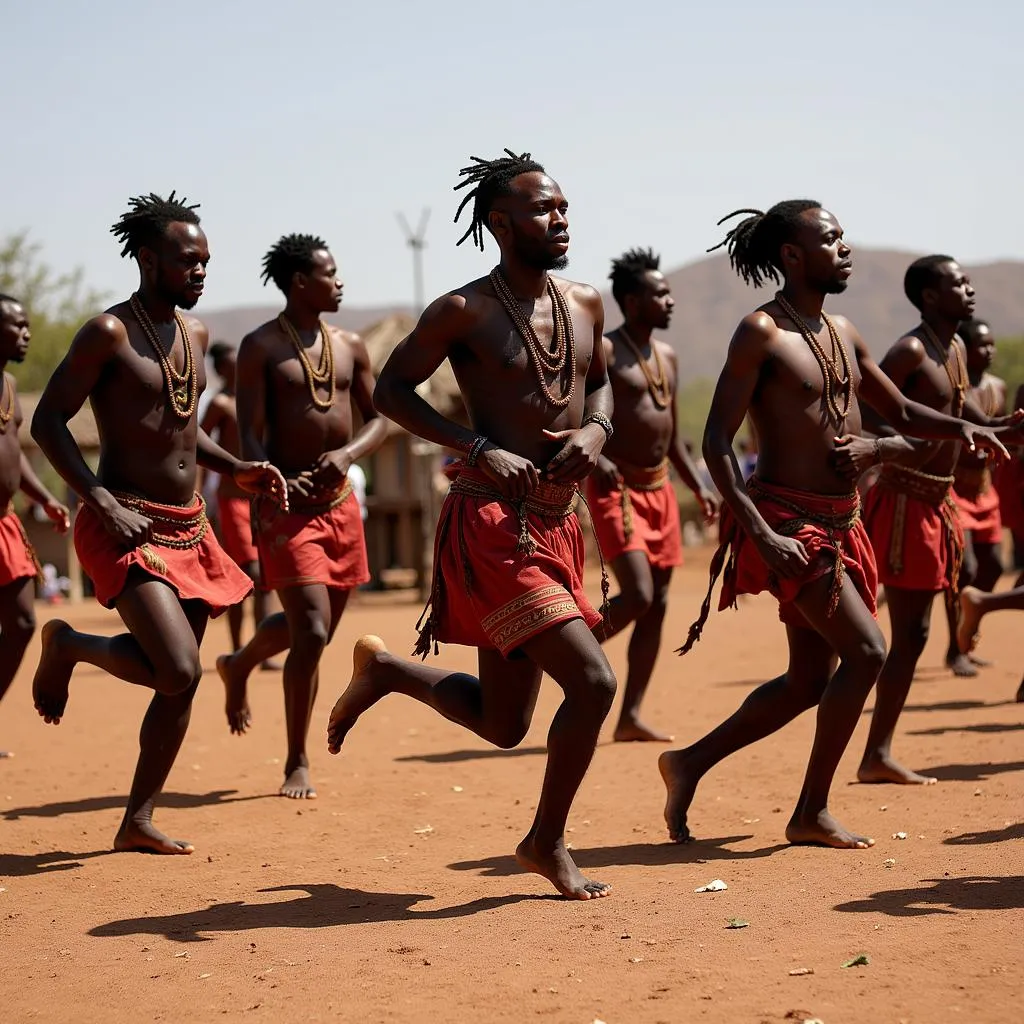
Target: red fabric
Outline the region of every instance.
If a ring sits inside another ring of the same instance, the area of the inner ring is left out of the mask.
[[[957,566],[947,534],[948,528],[939,506],[919,498],[903,494],[885,485],[884,478],[868,492],[865,502],[864,521],[879,562],[879,582],[900,589],[938,592],[956,587]],[[958,521],[953,519],[953,543],[963,546],[963,533]],[[901,498],[905,503],[902,528],[899,522],[898,508]],[[894,564],[891,555],[894,549],[900,551],[901,564]]]
[[[259,555],[252,535],[250,498],[219,495],[218,500],[218,531],[220,539],[227,554],[243,569],[258,561]]]
[[[611,562],[628,551],[644,551],[651,566],[658,568],[672,568],[683,564],[682,538],[678,505],[674,489],[667,481],[657,490],[627,489],[632,511],[633,528],[631,537],[627,540],[623,520],[622,493],[620,489],[600,491],[596,481],[591,478],[586,481],[586,495],[595,534],[605,560]]]
[[[34,552],[27,539],[22,524],[13,510],[4,511],[0,507],[0,587],[5,587],[19,580],[36,577],[39,571]]]
[[[602,617],[593,607],[583,591],[584,539],[575,512],[565,518],[527,513],[528,530],[536,549],[532,554],[519,549],[520,527],[516,510],[508,501],[449,492],[442,507],[435,547],[435,586],[432,601],[433,637],[438,641],[500,651],[504,657],[556,624],[579,617],[592,629]],[[480,470],[463,468],[461,474],[489,488],[494,486]],[[537,493],[542,498],[547,485],[542,484]]]
[[[756,548],[736,522],[727,506],[723,506],[720,531],[723,541],[732,534],[732,557],[730,566],[725,570],[719,610],[735,605],[737,596],[770,591],[779,602],[779,618],[787,624],[809,629],[809,624],[794,601],[807,585],[834,572],[836,550],[827,527],[816,522],[808,522],[784,533],[803,544],[809,556],[808,566],[799,578],[779,578],[772,574]],[[752,501],[769,526],[778,531],[799,516],[788,504],[798,506],[807,517],[848,517],[859,507],[859,496],[825,495],[783,488],[755,479],[750,488]],[[877,570],[873,550],[863,523],[858,520],[850,529],[832,531],[839,545],[845,578],[850,580],[872,614],[876,615]]]
[[[954,490],[952,495],[955,502],[963,531],[971,531],[973,542],[984,544],[999,544],[1002,536],[1002,524],[999,493],[994,486],[989,486],[987,490],[973,498],[968,498]]]
[[[82,568],[92,581],[97,600],[106,607],[112,607],[123,589],[130,569],[136,568],[169,584],[182,600],[200,600],[207,604],[214,618],[229,607],[243,600],[252,589],[252,582],[225,553],[209,527],[195,546],[187,548],[170,547],[155,540],[133,549],[126,549],[105,529],[99,516],[90,506],[82,505],[76,514],[74,529],[75,548]],[[195,516],[204,508],[198,494],[192,506],[167,506],[149,502],[142,502],[141,514],[154,517],[154,529],[159,533],[182,541],[195,537],[200,529],[194,525]]]
[[[1000,501],[1001,519],[1004,526],[1016,533],[1024,533],[1024,456],[1018,455],[1008,460],[1004,460],[997,464],[994,475],[996,488]]]
[[[332,509],[316,513],[296,509],[284,514],[278,506],[265,499],[258,503],[257,535],[262,585],[267,591],[316,584],[348,591],[370,580],[361,511],[357,499],[350,489],[347,497]]]

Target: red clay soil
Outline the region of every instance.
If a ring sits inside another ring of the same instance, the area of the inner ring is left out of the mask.
[[[1024,666],[1023,617],[1009,612],[986,620],[982,652],[997,663],[976,680],[956,680],[941,668],[945,632],[937,616],[901,728],[897,752],[908,764],[941,780],[926,790],[854,783],[866,717],[840,767],[832,805],[840,819],[878,840],[868,852],[787,847],[782,833],[800,784],[813,726],[811,714],[716,768],[699,791],[690,821],[701,841],[682,847],[666,843],[655,746],[602,744],[573,811],[570,837],[584,871],[615,886],[609,898],[579,904],[554,898],[542,879],[520,873],[510,855],[532,817],[544,764],[543,746],[558,691],[546,683],[534,726],[520,750],[497,751],[400,695],[387,698],[358,725],[338,758],[327,755],[322,734],[333,699],[348,678],[351,641],[362,631],[378,632],[397,651],[411,650],[417,606],[403,598],[366,596],[351,606],[323,666],[312,750],[319,800],[297,804],[276,796],[285,751],[279,675],[253,677],[254,730],[244,738],[229,736],[214,660],[227,641],[226,625],[214,623],[204,646],[205,673],[187,738],[156,820],[169,834],[195,842],[194,856],[171,858],[109,852],[124,802],[147,693],[85,668],[75,676],[67,716],[56,729],[36,718],[29,695],[35,643],[0,713],[0,744],[18,755],[0,765],[0,1020],[63,1021],[549,1021],[570,1024],[701,1021],[1009,1022],[1021,1020],[1021,911],[1024,906],[1024,707],[1010,703]],[[772,600],[762,597],[713,618],[701,644],[684,660],[670,654],[696,611],[704,586],[706,553],[676,577],[662,654],[649,696],[649,719],[686,742],[719,721],[760,681],[784,667],[784,639]],[[116,616],[88,603],[70,614],[79,627],[115,632]],[[449,646],[441,663],[472,671],[474,653]],[[613,666],[623,667],[625,640],[608,645]],[[694,890],[719,877],[729,890],[699,895]],[[867,966],[842,966],[863,952]]]

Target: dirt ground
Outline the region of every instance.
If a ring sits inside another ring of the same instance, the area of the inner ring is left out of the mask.
[[[1024,906],[1024,708],[1011,702],[1024,665],[1023,618],[1007,612],[985,622],[983,652],[997,663],[976,680],[956,680],[940,668],[945,634],[938,617],[900,731],[898,755],[941,781],[925,790],[853,783],[866,717],[840,768],[832,805],[840,819],[877,838],[866,852],[789,848],[782,833],[799,784],[814,723],[810,715],[716,768],[699,791],[691,820],[700,842],[682,847],[666,843],[656,747],[602,744],[574,808],[570,837],[583,869],[615,886],[608,899],[576,904],[553,898],[542,879],[520,873],[510,855],[532,817],[544,763],[543,747],[558,691],[547,682],[532,731],[518,751],[497,751],[403,697],[388,697],[356,727],[340,757],[329,757],[322,738],[329,708],[348,676],[351,641],[365,630],[380,633],[398,652],[410,650],[418,607],[411,599],[367,595],[350,608],[323,667],[311,750],[320,800],[299,804],[276,797],[285,747],[279,675],[253,677],[254,730],[243,739],[228,735],[214,661],[228,639],[224,621],[212,624],[204,648],[205,674],[188,736],[156,820],[169,833],[196,843],[192,857],[169,858],[109,852],[126,795],[146,693],[87,669],[75,675],[67,717],[57,729],[43,724],[31,708],[29,685],[38,647],[34,644],[0,714],[0,745],[18,754],[0,765],[0,1017],[4,1021],[417,1021],[549,1021],[570,1024],[700,1021],[1008,1022],[1021,1020],[1021,911]],[[649,697],[649,719],[689,741],[727,715],[754,685],[784,666],[784,639],[772,600],[759,597],[714,618],[696,650],[683,661],[663,651]],[[666,638],[681,641],[703,593],[706,552],[675,578]],[[90,603],[70,612],[79,627],[115,632],[116,616]],[[442,664],[472,670],[473,652],[443,648]],[[729,884],[725,892],[699,895],[693,890],[719,877]],[[625,640],[608,645],[615,669],[624,666]],[[730,917],[750,922],[745,929],[726,928]],[[863,952],[869,965],[842,967]]]

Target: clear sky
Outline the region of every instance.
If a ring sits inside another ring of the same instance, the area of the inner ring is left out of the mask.
[[[59,270],[83,265],[90,285],[122,295],[137,279],[107,231],[133,193],[176,189],[198,202],[214,255],[202,309],[278,301],[259,281],[260,258],[282,232],[305,231],[322,234],[334,248],[352,305],[411,301],[411,264],[394,213],[432,208],[425,265],[427,297],[488,271],[493,256],[455,245],[456,173],[470,155],[497,156],[504,146],[534,152],[570,199],[571,276],[602,284],[610,257],[633,245],[653,245],[669,268],[693,260],[722,237],[715,220],[732,209],[810,195],[837,212],[854,244],[951,253],[967,263],[1024,256],[1024,208],[1019,193],[1024,154],[1019,46],[1024,34],[1022,6],[1005,0],[887,0],[837,4],[791,0],[622,3],[609,0],[496,3],[448,0],[352,2],[217,0],[188,4],[36,0],[6,4],[0,85],[5,101],[0,236],[25,227]]]

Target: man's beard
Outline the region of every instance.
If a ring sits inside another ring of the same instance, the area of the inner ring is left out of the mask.
[[[827,295],[832,294],[840,294],[846,291],[848,287],[848,280],[831,279],[821,285],[823,293]]]
[[[516,256],[527,266],[535,270],[547,271],[554,270],[561,270],[567,267],[569,263],[568,253],[558,254],[552,253],[545,248],[535,248],[531,245],[525,245],[518,238],[515,248]]]

